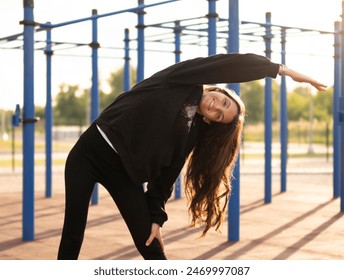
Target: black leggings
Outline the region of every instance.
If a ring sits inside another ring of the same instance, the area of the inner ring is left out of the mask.
[[[70,152],[66,162],[65,173],[65,190],[66,194],[65,209],[65,216],[63,230],[58,255],[58,259],[77,259],[82,245],[87,219],[88,209],[90,200],[95,183],[99,183],[105,187],[112,197],[124,219],[134,241],[136,247],[144,259],[166,259],[165,255],[157,239],[154,239],[150,246],[146,246],[145,243],[149,236],[151,231],[151,219],[144,193],[142,186],[136,184],[131,180],[126,172],[118,155],[109,145],[100,134],[94,123],[83,134]]]

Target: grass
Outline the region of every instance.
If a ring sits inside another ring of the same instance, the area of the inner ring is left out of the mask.
[[[0,168],[3,167],[11,167],[13,163],[12,164],[12,160],[0,160]],[[65,162],[65,160],[61,159],[56,159],[58,160],[53,160],[53,166],[64,166]],[[35,160],[35,166],[45,166],[45,160],[43,159],[38,159],[40,160]],[[14,161],[14,165],[17,169],[17,167],[22,167],[23,165],[23,164],[22,160],[16,160]]]
[[[310,142],[310,127],[309,122],[303,121],[297,122],[288,122],[288,142],[290,143],[305,144]],[[332,123],[327,125],[325,122],[320,122],[314,121],[312,125],[312,143],[322,144],[326,145],[326,143],[332,144],[332,139],[333,134],[332,127]],[[263,123],[259,123],[257,124],[245,124],[244,129],[244,140],[248,142],[264,142],[264,132],[265,128]],[[275,122],[272,128],[273,138],[273,142],[278,142],[279,140],[280,127],[279,123]]]
[[[53,151],[58,152],[65,152],[69,151],[72,147],[72,144],[53,143]],[[4,141],[0,140],[0,153],[11,153],[12,151],[12,145],[11,141]],[[44,152],[45,150],[45,144],[41,142],[42,143],[35,143],[35,152]],[[21,153],[22,149],[22,142],[16,141],[15,145],[14,147],[16,152]]]
[[[305,121],[301,122],[288,122],[288,143],[305,144],[309,144],[309,123]],[[312,142],[315,143],[332,145],[332,130],[330,125],[330,130],[328,130],[325,123],[313,122],[312,131]],[[264,142],[264,126],[263,122],[258,124],[245,124],[244,131],[244,144],[250,142]],[[72,147],[76,140],[77,139],[68,139],[68,141],[59,139],[59,141],[53,141],[53,152],[63,152],[67,153]],[[333,155],[322,152],[311,154],[307,154],[307,150],[303,153],[293,153],[293,151],[289,150],[288,157],[312,157],[316,158],[323,157],[330,157]],[[44,135],[42,133],[36,132],[35,143],[35,153],[45,153]],[[9,140],[5,141],[0,138],[0,154],[12,154],[12,147],[11,134]],[[22,141],[21,130],[16,131],[15,148],[15,156],[18,157],[22,152]],[[265,154],[257,153],[246,153],[244,148],[241,153],[241,157],[245,159],[263,159]],[[279,142],[279,123],[273,123],[273,142]],[[12,167],[12,158],[0,159],[0,167]],[[57,159],[52,161],[54,166],[60,166],[65,164],[65,159]],[[45,159],[35,159],[35,165],[40,166],[45,166]],[[16,167],[22,167],[22,161],[16,158],[15,163]],[[280,154],[272,154],[273,158],[279,158]]]
[[[315,153],[311,154],[305,153],[288,153],[288,158],[306,158],[304,157],[311,158],[319,158],[332,157],[332,153],[327,154],[325,153]],[[242,153],[240,154],[241,158],[250,159],[264,159],[265,155],[261,154],[253,154],[251,153],[249,154]],[[280,154],[272,154],[272,158],[280,158]]]

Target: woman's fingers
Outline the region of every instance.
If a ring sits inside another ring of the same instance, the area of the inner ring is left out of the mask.
[[[153,223],[151,229],[151,233],[148,239],[147,240],[145,245],[148,246],[151,244],[155,237],[158,241],[161,246],[163,251],[164,251],[164,244],[162,238],[161,232],[160,225]]]
[[[150,245],[153,240],[154,240],[155,236],[152,232],[147,240],[145,245],[148,246]]]
[[[314,80],[306,76],[297,74],[299,75],[292,76],[292,79],[297,82],[304,83],[308,83],[314,87],[319,91],[326,91],[327,87],[328,86],[324,84]]]
[[[316,81],[314,82],[312,82],[311,85],[314,86],[317,90],[322,91],[326,91],[327,87],[327,86],[323,84]]]
[[[286,75],[290,76],[294,81],[302,83],[302,82],[311,84],[314,87],[318,90],[321,91],[325,91],[327,88],[327,86],[315,80],[310,77],[300,73],[289,68]]]

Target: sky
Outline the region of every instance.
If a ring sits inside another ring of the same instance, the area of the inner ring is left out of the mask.
[[[264,23],[266,12],[272,12],[272,24],[333,32],[335,21],[341,21],[342,0],[239,0],[239,17],[241,21]],[[287,65],[291,68],[313,77],[331,86],[333,85],[333,35],[320,35],[316,33],[302,33],[294,31],[287,36]],[[131,47],[135,48],[137,17],[136,13],[123,13],[119,15],[98,19],[99,26],[98,33],[100,46],[99,53],[99,80],[103,90],[108,91],[107,80],[110,74],[123,66],[124,53],[123,49],[124,29],[128,28],[130,32]],[[41,23],[50,22],[54,24],[90,16],[92,9],[97,9],[99,14],[107,13],[137,7],[137,0],[60,0],[56,1],[34,0],[34,21]],[[60,84],[79,85],[81,90],[91,87],[91,50],[88,46],[75,48],[70,45],[65,44],[54,50],[52,72],[52,90],[53,98],[58,93]],[[0,108],[14,109],[16,104],[23,104],[23,51],[11,47],[23,45],[21,41],[6,43],[0,40]],[[146,9],[145,25],[190,18],[203,17],[208,13],[208,0],[182,0],[177,2],[154,7]],[[0,0],[0,38],[22,32],[24,27],[18,23],[23,19],[23,0]],[[147,51],[145,57],[145,77],[149,76],[155,72],[174,63],[173,44],[150,43],[146,42]],[[58,42],[87,44],[91,42],[91,22],[86,22],[53,29],[52,34],[52,40]],[[35,105],[44,106],[46,98],[46,68],[45,64],[46,58],[42,50],[36,50],[35,55]],[[240,53],[251,52],[264,55],[264,43],[261,37],[255,37],[255,42],[251,42],[241,35],[240,46]],[[187,45],[183,44],[181,60],[188,59],[199,56],[207,56],[208,52],[207,47]],[[217,0],[217,12],[220,18],[228,18],[228,0]],[[173,38],[173,34],[166,34],[166,30],[149,27],[145,29],[146,38],[150,39],[159,34]],[[280,39],[277,35],[273,40],[273,47],[272,61],[280,63]],[[35,33],[35,39],[39,41],[45,41],[45,32]],[[256,26],[240,25],[241,32],[249,30],[257,30]],[[131,55],[132,66],[136,67],[136,51],[132,50]],[[219,41],[217,52],[223,53],[227,52]],[[157,0],[146,0],[144,4],[151,4],[161,2]],[[38,43],[35,47],[44,47],[44,43]],[[288,87],[292,87],[293,83],[288,79]]]

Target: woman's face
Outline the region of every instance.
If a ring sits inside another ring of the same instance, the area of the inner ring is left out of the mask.
[[[223,123],[227,124],[231,122],[238,113],[238,106],[235,101],[226,95],[220,92],[214,91],[210,91],[208,92],[204,92],[198,107],[197,113],[203,116],[203,120],[208,123],[214,122]]]

